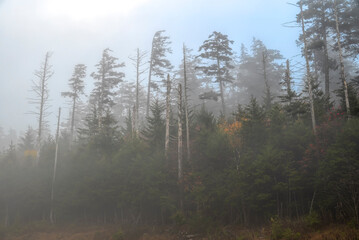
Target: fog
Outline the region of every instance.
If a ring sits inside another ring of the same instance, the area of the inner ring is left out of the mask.
[[[359,0],[332,1],[310,0],[289,4],[283,0],[264,1],[260,0],[173,0],[0,0],[0,239],[157,239],[320,239],[357,239],[359,235],[359,61]]]
[[[124,1],[106,0],[102,1],[26,0],[6,0],[0,2],[0,79],[1,83],[0,96],[1,109],[0,120],[0,125],[6,133],[10,128],[23,132],[29,125],[36,128],[36,116],[25,114],[34,110],[34,106],[28,103],[28,99],[32,97],[31,88],[32,80],[36,80],[33,71],[38,70],[44,58],[45,53],[49,51],[53,53],[50,62],[55,73],[49,81],[51,113],[49,117],[51,132],[55,130],[57,107],[63,107],[64,117],[68,111],[65,99],[60,96],[61,91],[67,91],[67,84],[75,64],[82,63],[88,66],[85,91],[89,93],[92,89],[93,79],[88,75],[95,70],[94,65],[99,62],[103,49],[108,47],[114,51],[114,55],[122,62],[126,62],[126,81],[134,80],[134,70],[127,57],[134,54],[136,48],[146,51],[150,50],[153,34],[159,30],[166,30],[172,42],[173,54],[169,57],[173,65],[177,67],[181,60],[181,50],[183,41],[196,52],[201,43],[205,40],[212,31],[220,31],[227,35],[234,40],[233,50],[239,52],[241,42],[249,46],[253,37],[261,39],[269,48],[278,49],[287,58],[291,58],[298,54],[298,49],[294,43],[297,36],[297,29],[287,29],[282,24],[293,20],[297,9],[287,4],[285,0],[265,1],[260,0],[250,1],[225,0],[220,2],[203,0],[193,1],[140,0]]]

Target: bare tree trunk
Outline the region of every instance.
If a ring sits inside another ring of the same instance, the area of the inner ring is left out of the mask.
[[[152,41],[151,55],[150,60],[149,74],[148,83],[147,99],[146,112],[146,117],[150,116],[149,115],[150,103],[150,98],[151,94],[150,96],[151,86],[151,79],[153,60],[153,56],[154,52],[153,50],[154,44],[154,40],[155,34]]]
[[[56,145],[55,156],[54,167],[52,183],[51,192],[51,203],[50,216],[50,220],[53,225],[55,221],[54,218],[54,212],[53,208],[54,194],[54,185],[56,177],[56,173],[58,154],[58,147],[59,131],[61,112],[61,108],[59,108],[58,117],[57,127],[56,136]]]
[[[35,83],[32,89],[32,90],[36,95],[36,97],[30,102],[35,104],[39,104],[39,112],[34,114],[39,115],[38,120],[38,125],[37,144],[36,142],[37,148],[37,153],[36,164],[38,164],[40,155],[42,137],[46,113],[47,106],[46,106],[48,99],[48,82],[49,78],[54,74],[51,70],[51,66],[49,63],[49,59],[51,55],[48,51],[45,56],[45,59],[43,65],[42,65],[40,70],[35,72],[35,76],[39,78],[39,83]]]
[[[266,90],[266,103],[265,101],[266,107],[266,111],[269,111],[271,107],[271,95],[270,88],[267,77],[266,65],[267,61],[267,53],[268,52],[264,51],[262,53],[263,74]]]
[[[325,87],[325,96],[329,101],[330,95],[330,84],[329,79],[330,81],[329,70],[329,56],[328,51],[327,32],[326,21],[327,19],[325,13],[326,13],[324,5],[324,0],[322,0],[321,3],[321,17],[322,31],[324,47],[324,67]]]
[[[183,176],[182,170],[183,150],[183,145],[182,138],[183,140],[182,131],[182,86],[180,83],[178,86],[178,180],[181,181]]]
[[[303,12],[302,1],[299,2],[300,6],[301,21],[303,37],[304,47],[304,54],[306,62],[306,70],[307,72],[306,77],[308,86],[311,114],[312,124],[313,132],[316,136],[316,123],[314,106],[312,88],[312,77],[311,75],[309,62],[307,48],[306,31],[305,33],[304,19]]]
[[[74,127],[75,117],[76,101],[76,96],[74,96],[73,99],[72,113],[71,122],[71,142],[75,141],[74,140]]]
[[[136,93],[135,108],[133,112],[134,117],[135,121],[134,125],[136,133],[136,136],[138,136],[139,122],[140,117],[139,119],[140,95],[140,89],[141,75],[146,71],[141,69],[144,65],[143,61],[145,57],[148,54],[145,52],[141,52],[139,48],[137,48],[136,51],[136,55],[133,57],[129,57],[132,62],[132,63],[136,70],[136,87],[135,91]],[[150,66],[151,70],[152,66]],[[150,86],[150,82],[149,80],[149,84]],[[149,101],[148,104],[149,106]]]
[[[351,117],[349,101],[348,92],[348,88],[346,80],[344,64],[343,59],[343,54],[341,44],[341,35],[339,29],[338,15],[337,2],[338,1],[334,0],[334,12],[336,25],[336,29],[337,43],[339,52],[340,68],[340,76],[343,84],[344,90],[345,102],[346,106],[346,110],[348,119]]]
[[[170,117],[170,94],[171,88],[170,77],[168,73],[167,78],[166,86],[167,84],[166,99],[166,117],[165,142],[165,156],[167,160],[168,158],[168,154],[169,144],[170,136],[169,138],[170,132],[169,133]]]
[[[226,116],[226,112],[224,99],[223,86],[222,80],[220,78],[220,62],[218,58],[217,59],[217,70],[218,68],[217,76],[217,80],[219,84],[220,90],[220,94],[222,106],[222,112],[223,116]]]
[[[9,215],[8,204],[6,204],[6,212],[4,226],[7,227],[8,227],[9,223]]]
[[[183,185],[182,187],[183,181],[183,156],[182,129],[182,86],[180,83],[178,86],[178,178],[180,197],[180,209],[183,209]]]
[[[289,98],[289,103],[293,102],[292,101],[292,97],[291,82],[291,81],[290,64],[288,58],[286,61],[286,65],[285,78],[285,82],[287,89],[287,94]]]
[[[137,49],[137,53],[136,70],[136,96],[135,111],[134,113],[136,121],[135,122],[135,126],[136,136],[138,135],[138,131],[139,111],[139,93],[140,71],[140,67],[141,61],[140,52],[138,48]]]
[[[184,75],[184,105],[185,111],[186,137],[187,156],[188,161],[190,161],[191,157],[190,144],[190,139],[189,124],[188,101],[187,88],[188,90],[187,83],[187,77],[186,58],[186,48],[184,44],[183,45],[183,57]]]
[[[101,85],[101,89],[100,98],[98,106],[98,126],[99,130],[101,130],[102,124],[102,114],[104,109],[103,105],[104,101],[104,89],[105,79],[105,75],[106,69],[105,71],[103,64],[102,66],[102,72]]]
[[[330,95],[330,84],[329,79],[330,81],[329,68],[329,58],[327,42],[326,29],[325,25],[323,28],[323,32],[324,50],[324,66],[325,84],[325,96],[329,101]]]
[[[132,138],[137,137],[137,132],[136,125],[137,121],[136,112],[136,105],[133,106],[132,121]]]
[[[313,193],[313,194],[310,206],[309,213],[310,215],[312,213],[314,202],[316,194],[316,189]]]
[[[330,96],[330,84],[329,79],[330,81],[329,70],[329,60],[328,49],[327,45],[326,34],[324,34],[324,65],[325,83],[325,95],[328,100],[329,100]],[[326,33],[326,29],[325,26],[323,31]]]

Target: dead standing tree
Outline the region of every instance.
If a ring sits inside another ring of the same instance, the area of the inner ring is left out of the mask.
[[[48,117],[50,113],[48,111],[49,107],[49,97],[48,80],[52,77],[54,73],[52,69],[52,65],[50,65],[49,60],[52,54],[50,52],[46,52],[44,62],[41,64],[40,69],[35,71],[34,75],[38,79],[33,81],[33,85],[31,89],[35,96],[32,99],[31,97],[29,103],[36,105],[36,111],[29,112],[37,116],[38,124],[38,129],[37,134],[36,145],[37,151],[36,164],[38,164],[41,147],[41,143],[43,135],[43,131],[45,127],[46,123],[46,117]]]
[[[169,74],[167,76],[166,87],[167,85],[166,98],[166,119],[165,138],[165,155],[166,159],[168,159],[168,155],[170,138],[170,98],[171,86],[171,82]]]
[[[136,133],[136,135],[138,135],[139,123],[139,111],[140,105],[139,101],[140,97],[140,88],[141,88],[140,84],[142,80],[141,81],[141,76],[147,69],[144,68],[145,62],[144,64],[144,59],[147,55],[147,52],[143,52],[138,48],[137,47],[136,54],[134,57],[129,57],[132,62],[132,63],[136,70],[136,99],[133,111],[133,127]]]
[[[183,139],[182,128],[182,113],[183,109],[182,102],[183,102],[182,97],[182,85],[178,83],[178,180],[180,196],[180,209],[183,209],[183,144],[182,137]]]
[[[344,93],[346,108],[347,117],[349,118],[351,117],[349,101],[348,92],[348,88],[346,80],[344,64],[343,57],[343,53],[341,43],[341,34],[339,29],[338,10],[338,5],[336,0],[334,0],[334,5],[333,9],[335,20],[335,28],[336,32],[337,44],[339,54],[340,68],[340,77],[342,81],[344,90]]]
[[[187,76],[186,57],[186,48],[184,43],[183,46],[183,64],[184,82],[184,105],[185,115],[186,133],[186,142],[187,154],[187,158],[189,161],[191,157],[190,146],[190,142],[189,123],[188,102],[188,96],[187,92],[188,88],[187,83]]]
[[[310,67],[308,53],[308,46],[306,38],[305,24],[304,23],[303,8],[302,1],[299,2],[301,20],[301,24],[303,37],[304,47],[304,55],[306,63],[306,77],[308,88],[309,96],[310,108],[311,112],[312,126],[314,134],[316,135],[316,124],[315,113],[313,96],[312,87],[312,76],[310,71]]]
[[[54,210],[53,206],[54,200],[54,189],[56,177],[57,166],[58,156],[59,138],[60,121],[61,117],[61,108],[59,108],[57,126],[56,135],[55,144],[56,142],[55,154],[54,167],[52,183],[51,188],[51,195],[50,214],[50,220],[53,225],[55,223],[54,214]]]
[[[63,97],[67,97],[71,98],[72,103],[71,124],[71,141],[75,140],[74,139],[75,114],[76,110],[77,102],[79,100],[80,96],[84,94],[84,80],[83,80],[86,76],[86,66],[83,64],[78,64],[74,67],[74,71],[71,79],[69,79],[69,86],[71,90],[72,91],[64,92],[60,93]]]

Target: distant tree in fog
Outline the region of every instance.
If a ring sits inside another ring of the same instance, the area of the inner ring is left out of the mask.
[[[66,92],[62,92],[61,95],[64,97],[68,97],[70,98],[72,102],[71,129],[71,138],[73,139],[75,120],[75,115],[77,103],[77,101],[80,97],[80,96],[84,94],[84,79],[86,76],[86,66],[83,64],[78,64],[74,67],[74,71],[72,76],[73,77],[69,79],[69,83],[70,91]]]
[[[214,77],[214,81],[219,84],[220,95],[221,99],[222,107],[222,114],[226,115],[225,114],[224,89],[224,83],[231,83],[234,79],[229,70],[235,68],[232,64],[233,58],[232,59],[233,54],[232,49],[230,46],[234,41],[228,39],[228,36],[223,34],[219,32],[214,31],[203,43],[200,47],[198,52],[202,52],[197,56],[205,60],[209,60],[208,65],[203,65],[198,67],[204,74],[210,77]]]
[[[243,89],[243,94],[248,101],[252,96],[259,100],[262,99],[268,111],[272,102],[275,97],[280,95],[280,81],[284,72],[284,66],[278,62],[284,58],[282,56],[278,50],[270,49],[267,48],[262,41],[254,38],[251,47],[251,53],[248,53],[246,48],[242,44],[241,50],[239,67],[238,82],[239,87]]]
[[[145,64],[144,61],[145,56],[146,58],[147,52],[140,51],[139,47],[136,50],[136,55],[133,57],[129,57],[132,61],[132,63],[136,70],[136,84],[135,88],[136,90],[135,99],[136,99],[135,103],[133,117],[134,121],[134,126],[133,126],[136,132],[137,133],[138,133],[139,123],[139,117],[140,101],[141,83],[142,79],[141,78],[142,74],[144,74],[146,70],[144,67]]]
[[[54,73],[52,69],[52,65],[50,65],[49,60],[52,54],[50,52],[46,52],[44,62],[41,64],[40,69],[35,71],[35,76],[37,79],[33,81],[33,85],[31,89],[35,97],[30,98],[30,103],[36,105],[36,111],[32,111],[31,113],[36,115],[38,121],[37,144],[37,148],[39,152],[41,148],[41,143],[43,135],[43,131],[46,125],[46,117],[50,115],[48,111],[49,107],[49,91],[48,84],[49,80],[53,75]]]
[[[36,134],[34,130],[29,126],[24,135],[20,138],[19,149],[20,151],[25,153],[25,151],[34,150],[35,148]]]
[[[102,123],[101,122],[104,115],[110,112],[115,103],[113,99],[116,94],[115,88],[118,87],[118,84],[123,81],[125,75],[123,72],[119,72],[118,69],[123,67],[126,65],[123,63],[117,63],[118,58],[111,56],[111,50],[108,48],[103,51],[102,57],[100,61],[96,66],[98,71],[91,74],[95,81],[95,87],[92,92],[92,100],[96,107],[97,111],[98,122],[98,126],[101,127]]]
[[[150,110],[151,89],[159,89],[159,85],[152,80],[152,75],[163,79],[163,83],[165,84],[167,82],[164,80],[165,74],[169,72],[173,67],[169,60],[166,57],[167,54],[173,52],[169,46],[170,42],[168,36],[161,35],[166,31],[162,30],[156,32],[153,38],[151,51],[149,71],[148,88],[147,96],[146,115],[147,118]]]

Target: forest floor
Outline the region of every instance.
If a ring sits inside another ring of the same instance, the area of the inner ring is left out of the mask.
[[[77,224],[62,226],[55,226],[39,223],[19,228],[14,228],[8,231],[0,233],[0,240],[232,240],[268,240],[272,239],[315,240],[345,240],[358,239],[359,231],[343,225],[338,225],[326,226],[314,231],[295,236],[283,236],[279,238],[271,238],[271,232],[270,228],[260,228],[251,230],[240,228],[234,226],[221,228],[219,232],[211,234],[192,234],[187,232],[183,229],[176,229],[172,227],[136,227],[120,228],[114,225],[104,225],[100,226],[96,225],[86,226]]]

